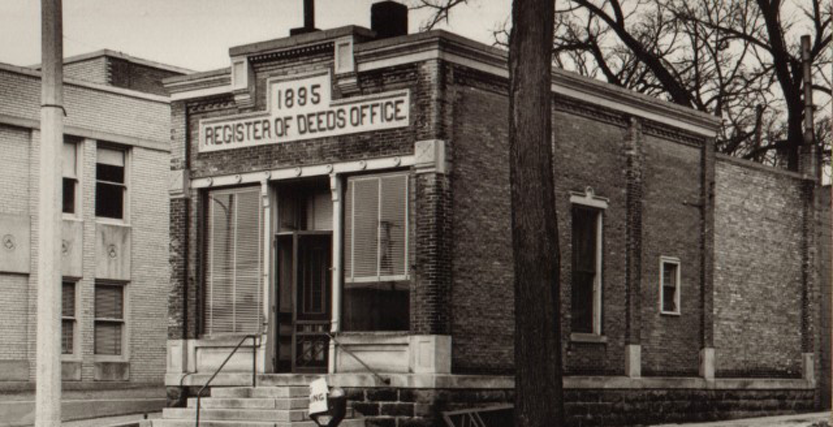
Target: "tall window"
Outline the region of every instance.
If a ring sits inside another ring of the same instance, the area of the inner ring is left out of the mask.
[[[96,282],[94,308],[95,315],[94,322],[94,354],[101,355],[119,356],[123,354],[123,348],[125,328],[125,285],[105,282]]]
[[[680,314],[680,262],[678,258],[665,257],[661,257],[660,262],[660,301],[662,314]]]
[[[62,354],[74,354],[74,344],[76,317],[75,300],[75,283],[66,281],[62,283],[62,315],[61,344]]]
[[[207,196],[207,252],[205,333],[211,334],[250,333],[259,331],[262,324],[262,312],[260,279],[261,275],[261,238],[260,187],[241,189],[212,191]]]
[[[123,150],[104,147],[99,147],[97,151],[96,172],[96,216],[105,218],[124,219],[126,193],[127,189],[125,168],[126,152]]]
[[[77,201],[76,195],[78,191],[79,178],[78,169],[78,143],[73,140],[66,139],[63,144],[62,169],[63,184],[62,187],[62,212],[68,214],[77,214]]]
[[[571,325],[573,333],[601,334],[601,291],[602,243],[602,211],[596,208],[579,205],[573,205],[572,210],[572,286],[571,308],[572,320]]]
[[[380,175],[352,177],[348,179],[345,195],[344,238],[344,329],[361,330],[398,330],[409,329],[408,237],[408,176],[405,172]]]

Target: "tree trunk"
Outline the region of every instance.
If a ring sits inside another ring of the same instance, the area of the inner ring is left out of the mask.
[[[513,248],[515,287],[515,427],[563,426],[564,411],[563,406],[559,275],[560,269],[552,162],[551,51],[553,36],[554,0],[514,0],[509,57],[510,83],[510,127],[509,134]]]

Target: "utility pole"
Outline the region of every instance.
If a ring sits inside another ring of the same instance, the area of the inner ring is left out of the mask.
[[[61,425],[61,363],[60,359],[61,315],[61,259],[60,240],[62,223],[61,218],[61,152],[63,144],[62,31],[62,13],[61,0],[41,0],[42,54],[41,133],[39,159],[39,179],[37,265],[37,309],[36,404],[35,427],[57,427]]]

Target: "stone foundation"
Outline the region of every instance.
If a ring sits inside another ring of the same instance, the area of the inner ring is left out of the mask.
[[[567,426],[573,427],[646,425],[664,423],[720,420],[808,412],[814,410],[814,390],[727,390],[659,389],[642,390],[624,389],[600,390],[581,389],[577,390],[565,390],[565,406]],[[445,427],[442,417],[442,412],[499,405],[512,402],[515,392],[510,389],[475,390],[471,389],[447,389],[347,388],[347,395],[355,410],[365,416],[367,427]]]

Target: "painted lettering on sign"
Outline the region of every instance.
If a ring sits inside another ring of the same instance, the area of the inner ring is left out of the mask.
[[[308,412],[311,414],[323,413],[328,411],[327,395],[329,391],[326,378],[319,378],[311,383],[310,386],[309,405]]]
[[[200,152],[206,152],[356,133],[409,126],[409,92],[405,90],[333,101],[331,97],[329,73],[299,79],[269,81],[269,100],[266,113],[261,113],[200,121]]]

